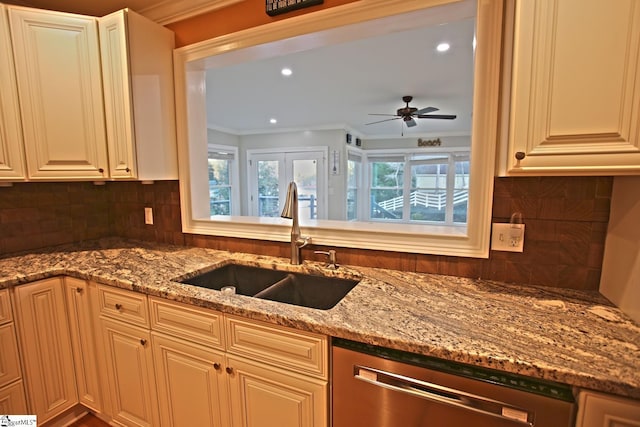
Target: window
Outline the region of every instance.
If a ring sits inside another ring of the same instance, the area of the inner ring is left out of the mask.
[[[358,220],[361,216],[359,213],[359,199],[361,196],[358,190],[362,184],[362,155],[354,150],[348,150],[347,155],[347,189],[346,193],[347,197],[346,204],[346,216],[348,221]]]
[[[369,190],[370,204],[369,219],[389,219],[393,220],[402,219],[403,215],[404,199],[404,170],[405,166],[404,157],[393,158],[392,156],[386,156],[382,159],[372,158],[369,163]]]
[[[237,215],[239,212],[237,181],[238,172],[236,159],[238,155],[238,151],[236,147],[210,144],[208,147],[208,169],[209,197],[210,215]]]
[[[370,203],[369,216],[370,220],[412,223],[438,223],[450,225],[467,223],[467,208],[469,185],[469,152],[424,154],[419,152],[393,153],[386,150],[384,155],[380,151],[367,156],[369,168],[368,182]]]
[[[310,13],[297,17],[300,25],[283,27],[273,23],[227,35],[180,48],[174,51],[176,90],[176,104],[181,206],[184,233],[191,233],[286,242],[290,237],[290,222],[279,218],[260,218],[243,210],[243,218],[208,218],[208,197],[202,197],[202,187],[206,187],[206,162],[199,160],[206,156],[207,138],[206,95],[213,86],[207,86],[207,69],[247,62],[260,58],[279,56],[295,49],[314,46],[320,39],[310,31],[322,31],[324,41],[348,42],[356,37],[366,38],[380,34],[380,30],[409,26],[416,27],[424,25],[436,11],[428,1],[421,7],[403,0],[389,0],[385,2],[356,2],[349,8],[330,8],[324,13]],[[364,193],[359,202],[363,222],[324,221],[302,225],[318,245],[404,252],[427,253],[454,256],[487,257],[489,253],[491,206],[499,125],[501,84],[500,80],[503,4],[497,1],[483,3],[477,12],[476,29],[478,43],[473,55],[473,104],[467,115],[472,121],[469,131],[471,141],[470,193],[466,226],[445,226],[441,223],[399,223],[388,220],[366,221],[369,211],[368,168],[365,158],[362,169],[364,180],[359,192]],[[357,31],[350,27],[339,27],[346,22],[358,24]],[[454,2],[451,7],[460,10],[458,6],[465,2]],[[340,212],[346,212],[346,208],[340,205]],[[458,20],[459,14],[450,16]],[[295,108],[305,108],[292,103]]]

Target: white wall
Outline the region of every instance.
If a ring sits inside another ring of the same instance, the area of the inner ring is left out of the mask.
[[[230,146],[234,146],[238,147],[240,144],[240,137],[236,135],[231,134],[217,130],[211,129],[207,129],[208,143],[213,144],[225,145]]]
[[[628,177],[615,177],[612,196],[610,216],[606,240],[600,288],[600,292],[636,321],[640,323],[640,180],[640,176],[630,176]]]

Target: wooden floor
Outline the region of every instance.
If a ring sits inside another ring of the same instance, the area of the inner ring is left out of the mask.
[[[95,416],[91,414],[87,414],[86,416],[72,424],[67,427],[109,427],[109,425]]]

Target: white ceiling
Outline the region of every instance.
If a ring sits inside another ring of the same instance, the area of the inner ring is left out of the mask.
[[[289,130],[341,128],[364,138],[388,138],[424,136],[470,135],[473,85],[473,42],[475,21],[466,9],[455,12],[465,18],[451,19],[451,13],[437,15],[421,12],[360,25],[351,35],[356,34],[358,39],[291,54],[280,55],[282,48],[274,45],[262,49],[257,55],[265,56],[265,51],[278,52],[265,59],[221,66],[234,60],[226,60],[222,54],[207,63],[214,67],[207,71],[207,118],[209,127],[238,134],[251,134]],[[419,109],[430,106],[440,109],[434,114],[456,114],[457,120],[416,119],[418,125],[411,128],[403,127],[401,119],[369,125],[364,124],[387,118],[383,116],[373,116],[368,113],[395,114],[397,109],[405,106],[401,99],[406,94],[414,97],[410,105]],[[452,48],[446,53],[436,52],[436,45],[446,41]],[[294,75],[284,78],[279,72],[284,67],[292,68]],[[268,124],[271,117],[278,119],[277,125]],[[378,33],[364,38],[369,32]]]

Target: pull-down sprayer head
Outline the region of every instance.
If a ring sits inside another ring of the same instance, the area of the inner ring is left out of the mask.
[[[282,212],[280,217],[291,219],[293,219],[296,224],[297,222],[298,200],[297,187],[294,181],[291,181],[288,186],[287,194]]]

